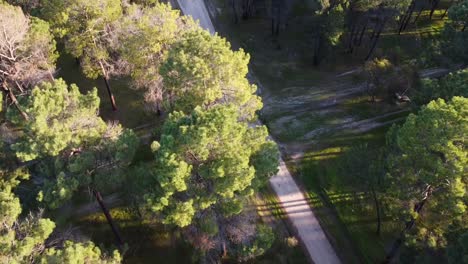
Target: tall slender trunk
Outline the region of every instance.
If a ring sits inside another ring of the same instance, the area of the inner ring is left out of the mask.
[[[445,10],[441,18],[441,19],[445,19],[443,18],[445,17],[447,13],[449,8],[451,7],[455,0],[452,0]]]
[[[110,100],[113,111],[117,111],[117,108],[114,96],[112,92],[111,87],[109,83],[108,76],[106,71],[102,63],[103,62],[99,62],[100,66],[102,71],[103,77]]]
[[[117,108],[114,96],[111,90],[111,88],[107,77],[103,77],[110,100],[113,111],[117,111]]]
[[[353,41],[356,29],[356,27],[355,23],[353,23],[351,29],[350,35],[349,37],[348,48],[348,52],[351,53],[353,52]]]
[[[414,25],[418,20],[423,10],[423,7],[421,7],[414,21],[413,20]]]
[[[276,17],[275,34],[275,36],[278,36],[279,35],[281,19],[281,9],[279,5],[277,8]],[[278,4],[280,4],[279,2]]]
[[[402,34],[400,33],[405,30],[407,25],[411,19],[413,13],[416,5],[416,0],[413,0],[408,8],[408,9],[403,18],[401,22],[398,34]]]
[[[365,32],[367,28],[368,22],[368,20],[366,20],[366,23],[365,23],[363,28],[360,34],[357,45],[360,46],[361,46],[363,37]]]
[[[100,193],[96,190],[93,190],[93,195],[94,195],[102,210],[111,229],[115,236],[118,247],[123,245],[123,241],[121,236],[107,208],[104,203]]]
[[[231,5],[234,17],[234,23],[237,24],[239,19],[238,20],[238,16],[236,8],[236,0],[231,0]]]
[[[433,15],[440,1],[441,0],[433,0],[430,13],[429,18],[431,21],[433,16]]]
[[[375,48],[379,40],[381,34],[385,26],[387,18],[384,18],[384,20],[381,24],[377,33],[376,34],[375,38],[370,50],[369,51],[368,56],[367,54],[365,61],[369,60],[374,51]]]
[[[2,86],[3,86],[4,91],[8,94],[8,96],[15,106],[20,113],[22,117],[26,120],[29,120],[29,115],[28,117],[27,113],[22,110],[16,97],[11,89],[7,87],[6,83],[4,82]]]
[[[380,236],[381,230],[381,217],[380,204],[377,195],[373,186],[372,185],[371,190],[373,199],[375,204],[376,213],[377,219],[376,217],[377,223],[376,230],[376,234]]]
[[[414,0],[412,4],[413,5],[411,5],[409,13],[407,18],[404,24],[403,25],[402,30],[401,28],[400,33],[406,29],[408,24],[409,24],[409,20],[410,21],[416,5]]]
[[[316,67],[317,66],[320,64],[320,58],[321,40],[321,32],[319,31],[316,38],[316,44],[314,48],[314,54],[313,63]]]

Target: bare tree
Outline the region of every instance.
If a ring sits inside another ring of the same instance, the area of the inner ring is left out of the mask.
[[[16,97],[27,94],[29,89],[41,81],[48,78],[52,79],[55,68],[55,61],[57,57],[55,50],[55,43],[51,34],[47,23],[39,19],[25,16],[21,8],[12,6],[2,2],[0,5],[0,42],[0,86],[12,102],[20,110]],[[26,119],[25,113],[21,112]]]

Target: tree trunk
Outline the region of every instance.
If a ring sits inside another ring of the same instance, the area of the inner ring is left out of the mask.
[[[114,96],[111,90],[111,88],[107,77],[103,77],[106,87],[110,100],[113,111],[117,111],[117,108]]]
[[[123,245],[123,241],[119,232],[109,212],[102,199],[101,195],[97,190],[93,190],[93,195],[94,195],[102,210],[111,229],[115,236],[117,244],[119,247]]]
[[[156,106],[157,111],[156,109],[156,111],[158,116],[161,116],[162,114],[160,103],[158,102]]]
[[[371,190],[372,194],[375,205],[376,211],[377,221],[376,234],[380,236],[381,230],[381,218],[380,205],[378,200],[377,195],[373,186],[372,185]]]
[[[383,22],[381,24],[379,30],[376,34],[374,41],[365,60],[369,60],[374,51],[375,48],[382,32],[385,26],[386,22],[386,17]]]
[[[363,28],[360,34],[357,45],[360,46],[361,46],[363,37],[365,32],[367,28],[368,22],[368,20],[366,20],[366,23],[365,23]]]
[[[111,90],[111,88],[109,82],[107,73],[101,61],[99,63],[102,71],[103,77],[106,87],[110,100],[113,111],[117,111],[117,108],[114,96]]]
[[[432,20],[433,15],[440,1],[441,0],[433,0],[430,13],[429,19]]]
[[[416,218],[411,218],[411,220],[405,224],[405,228],[401,231],[400,236],[394,243],[391,249],[387,255],[383,263],[387,264],[392,262],[393,259],[397,253],[399,249],[403,243],[404,237],[405,234],[414,227]],[[430,197],[432,194],[432,186],[428,186],[428,187],[425,192],[425,197],[415,206],[414,211],[418,214],[420,213],[424,206],[426,202]]]
[[[242,10],[243,8],[242,17],[245,21],[246,20],[251,17],[253,12],[252,13],[253,5],[252,0],[242,0]]]
[[[416,0],[413,0],[408,8],[408,9],[401,22],[398,34],[400,35],[402,31],[404,31],[405,30],[408,23],[411,20],[412,14],[414,11],[416,4]]]
[[[414,25],[418,20],[423,10],[423,8],[422,6],[418,13],[414,21],[413,20]]]
[[[353,41],[356,29],[356,27],[355,23],[353,23],[351,29],[350,35],[349,38],[348,47],[348,51],[349,53],[353,53]]]
[[[236,0],[231,0],[231,5],[234,17],[234,23],[237,24],[238,24],[238,17],[236,7]]]
[[[445,19],[443,18],[445,17],[447,13],[449,8],[451,7],[454,2],[454,0],[452,0],[445,10],[441,18],[441,19]]]
[[[316,38],[316,43],[314,49],[314,55],[313,64],[316,66],[318,66],[320,62],[320,58],[321,40],[321,32],[319,31]]]
[[[412,4],[410,7],[409,13],[407,18],[400,31],[400,33],[406,29],[408,24],[409,24],[409,20],[410,21],[416,5],[414,0]]]
[[[25,120],[29,120],[29,117],[26,112],[24,112],[21,108],[17,99],[12,90],[8,88],[5,82],[4,82],[2,86],[3,86],[4,91],[8,94],[8,96],[15,106],[20,113],[21,115]]]

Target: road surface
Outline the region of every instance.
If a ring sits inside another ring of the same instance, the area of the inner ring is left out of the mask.
[[[204,0],[177,0],[178,3],[184,15],[189,15],[193,17],[194,19],[199,21],[200,26],[207,30],[212,34],[214,34],[215,30],[210,17],[208,13],[205,5]]]
[[[319,223],[309,205],[306,198],[295,182],[287,168],[284,161],[280,159],[279,173],[270,179],[270,183],[277,195],[281,206],[283,207],[302,242],[314,263],[319,264],[338,264],[340,262],[323,231]]]

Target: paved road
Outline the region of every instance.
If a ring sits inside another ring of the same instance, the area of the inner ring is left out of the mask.
[[[190,15],[196,20],[198,20],[201,26],[212,34],[214,34],[215,30],[209,15],[206,8],[205,4],[203,0],[177,0],[178,3],[184,15]]]
[[[311,209],[304,195],[295,182],[287,168],[285,162],[280,158],[280,165],[278,174],[270,179],[270,183],[277,195],[281,205],[284,209],[296,230],[298,235],[314,263],[319,264],[338,264],[340,262],[323,231],[319,223]]]

